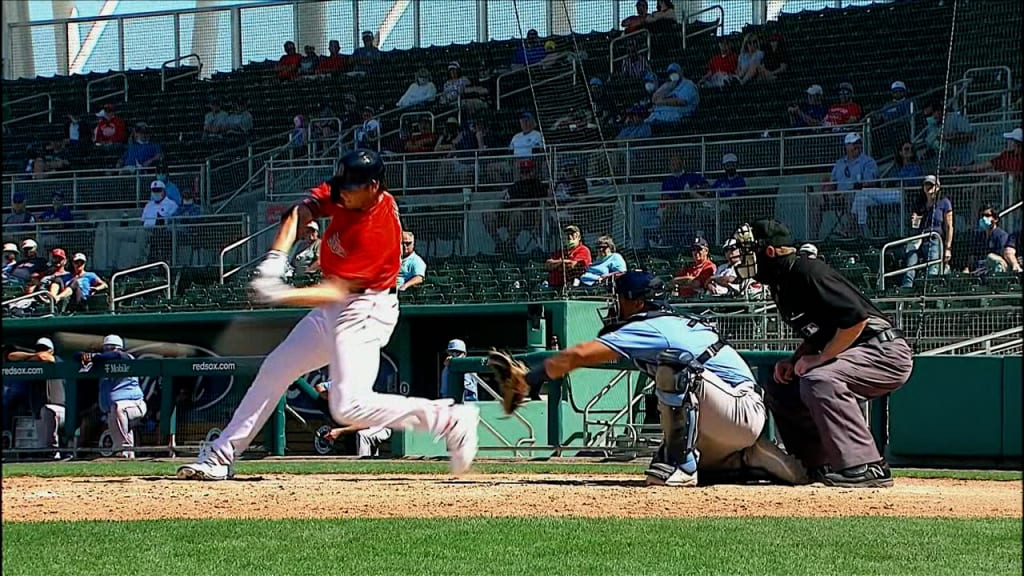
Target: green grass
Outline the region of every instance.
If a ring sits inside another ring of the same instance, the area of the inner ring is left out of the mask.
[[[448,469],[447,463],[442,461],[405,461],[335,459],[299,461],[275,460],[241,461],[236,468],[239,475],[277,474],[446,474]],[[2,477],[30,476],[47,477],[124,476],[172,476],[178,466],[190,460],[181,459],[177,461],[166,460],[123,462],[110,461],[92,462],[47,462],[2,464]],[[630,463],[571,461],[557,461],[509,462],[479,462],[473,467],[477,472],[495,474],[509,473],[532,474],[640,474],[646,468],[646,462],[636,461]],[[894,470],[896,476],[922,478],[946,478],[968,480],[1020,481],[1023,474],[1018,471],[913,469]]]
[[[444,575],[644,574],[697,576],[706,574],[865,575],[926,574],[930,576],[1006,575],[1022,573],[1020,520],[943,520],[880,518],[810,519],[783,518],[654,520],[518,519],[355,520],[83,522],[79,523],[3,524],[3,570],[6,574],[51,576],[88,574],[287,575],[439,574]]]

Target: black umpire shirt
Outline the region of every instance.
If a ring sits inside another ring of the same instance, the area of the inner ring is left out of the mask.
[[[835,270],[820,260],[802,255],[796,255],[784,259],[777,264],[782,267],[777,276],[777,281],[771,284],[772,297],[778,308],[781,318],[796,333],[819,351],[833,338],[838,329],[848,329],[867,318],[868,322],[862,334],[855,344],[864,342],[892,326],[883,313],[852,284]]]

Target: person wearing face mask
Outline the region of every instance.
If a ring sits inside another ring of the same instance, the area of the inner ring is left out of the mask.
[[[151,197],[144,207],[142,213],[143,227],[150,228],[156,226],[159,222],[164,223],[177,213],[178,205],[174,202],[166,197],[166,186],[161,180],[155,180],[150,184]]]
[[[1009,271],[1011,267],[1005,254],[1007,247],[1011,246],[1009,234],[999,226],[999,208],[991,205],[986,205],[979,210],[979,217],[977,223],[977,231],[972,243],[972,247],[969,258],[970,265],[964,269],[965,273],[983,274],[992,273],[1001,273]]]
[[[441,378],[439,390],[439,398],[443,399],[452,397],[453,392],[450,391],[448,366],[449,362],[452,358],[464,358],[467,354],[467,348],[465,342],[459,339],[454,339],[448,342],[444,364],[441,373]],[[479,391],[483,380],[475,373],[466,372],[463,376],[463,402],[476,402],[479,398]]]
[[[807,88],[805,100],[791,104],[787,109],[791,127],[813,127],[821,125],[828,111],[822,102],[823,89],[820,85],[814,84]]]
[[[202,215],[202,210],[200,205],[195,203],[194,195],[191,189],[186,189],[185,193],[181,197],[181,203],[175,213],[175,218],[182,218],[197,217]],[[171,199],[169,193],[167,199]]]
[[[415,80],[409,87],[397,103],[398,108],[407,108],[429,103],[437,97],[437,88],[431,80],[429,71],[423,67],[417,71]]]
[[[629,44],[627,55],[622,61],[620,69],[621,75],[626,78],[641,80],[650,72],[650,67],[648,59],[646,55],[640,53],[640,49],[635,41]]]
[[[907,98],[907,87],[905,83],[901,81],[895,81],[890,85],[891,100],[883,106],[879,113],[885,121],[891,121],[910,116],[912,109],[912,101]]]
[[[973,125],[965,115],[952,108],[953,102],[949,103],[950,109],[944,108],[941,100],[927,104],[923,112],[926,122],[924,137],[927,147],[929,158],[937,162],[941,159],[940,168],[956,168],[960,171],[976,164],[976,152],[974,144],[976,137]]]
[[[179,206],[182,204],[182,194],[176,184],[170,180],[168,169],[164,162],[156,163],[155,170],[155,180],[159,181],[163,183],[166,197]]]
[[[580,282],[587,287],[609,279],[627,271],[626,263],[622,255],[616,251],[616,246],[611,236],[605,235],[598,238],[596,247],[598,256],[586,270],[580,278]]]
[[[574,225],[564,227],[564,242],[562,247],[555,251],[545,263],[545,268],[548,272],[547,285],[552,288],[560,288],[582,275],[592,262],[591,250],[583,243],[580,229]]]
[[[141,121],[135,126],[132,140],[119,160],[117,168],[124,172],[135,172],[142,169],[151,167],[162,160],[164,155],[162,148],[159,144],[155,143],[150,140],[149,126]]]
[[[953,207],[949,198],[940,194],[941,188],[938,177],[930,174],[924,179],[918,197],[912,206],[910,227],[913,235],[921,233],[936,232],[939,236],[939,241],[933,237],[911,242],[907,245],[904,263],[906,267],[916,266],[922,258],[934,264],[927,267],[927,275],[934,276],[939,274],[940,248],[945,248],[942,252],[943,261],[947,263],[951,261],[954,224]],[[909,270],[904,274],[901,285],[902,288],[913,288],[917,270]]]
[[[735,197],[746,191],[747,184],[744,178],[738,174],[737,168],[738,164],[738,157],[732,153],[726,153],[722,159],[722,166],[725,173],[716,179],[712,185],[712,189],[716,190],[719,198]]]
[[[791,357],[776,363],[772,381],[765,383],[766,403],[775,418],[776,427],[786,447],[810,472],[811,480],[837,487],[890,487],[894,483],[890,468],[879,452],[858,402],[892,393],[908,382],[913,366],[912,351],[899,329],[847,279],[821,260],[798,254],[786,225],[771,219],[740,226],[734,236],[740,249],[740,261],[736,266],[737,278],[757,280],[768,287],[781,318],[803,341]]]
[[[653,106],[651,113],[646,120],[646,123],[675,125],[694,115],[699,104],[699,93],[695,84],[682,75],[682,67],[678,64],[674,63],[669,65],[666,71],[669,75],[668,81],[662,84],[653,94],[651,99]]]

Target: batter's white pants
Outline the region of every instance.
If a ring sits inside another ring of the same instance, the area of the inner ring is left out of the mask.
[[[300,376],[328,364],[332,385],[328,391],[328,402],[333,419],[340,424],[371,427],[408,428],[440,435],[451,423],[451,403],[397,395],[375,393],[372,388],[377,376],[381,350],[389,340],[399,317],[398,296],[382,291],[369,291],[347,298],[338,304],[317,308],[306,315],[264,360],[252,384],[220,436],[212,445],[213,453],[226,465],[246,450],[256,434],[264,425],[288,387]]]

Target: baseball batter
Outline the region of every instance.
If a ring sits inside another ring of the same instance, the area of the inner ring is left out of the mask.
[[[599,365],[627,358],[654,380],[664,440],[645,475],[648,485],[697,486],[699,470],[713,477],[726,477],[732,480],[768,479],[788,484],[803,484],[807,482],[805,470],[796,459],[786,454],[769,441],[760,438],[767,412],[751,371],[739,354],[721,338],[714,328],[699,318],[678,313],[663,303],[665,284],[651,274],[630,270],[615,281],[616,298],[597,338],[571,347],[548,359],[525,375],[525,382],[533,390],[547,380],[561,378],[577,368]],[[493,352],[489,364],[501,363]],[[501,381],[501,368],[495,367]]]
[[[327,396],[332,419],[347,426],[409,428],[445,437],[453,473],[467,472],[477,452],[478,409],[472,406],[374,392],[372,388],[378,372],[380,351],[389,341],[399,315],[396,284],[399,267],[401,228],[397,203],[382,184],[383,164],[376,152],[359,149],[342,156],[337,176],[317,187],[285,215],[274,242],[251,285],[258,300],[279,305],[314,307],[266,358],[255,379],[220,437],[201,452],[196,462],[178,468],[178,478],[220,480],[234,476],[233,460],[244,451],[270,416],[287,387],[300,376],[328,364],[332,385]],[[320,261],[324,280],[318,285],[295,289],[281,282],[287,268],[287,256],[299,231],[311,220],[330,217],[322,242]]]

